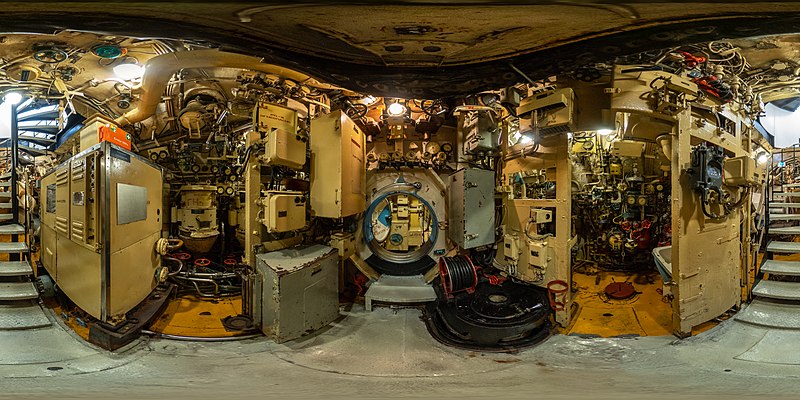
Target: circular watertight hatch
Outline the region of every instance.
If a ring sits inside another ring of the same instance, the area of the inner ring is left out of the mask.
[[[607,285],[604,291],[607,296],[611,299],[618,300],[624,300],[633,297],[636,293],[634,286],[629,282],[614,282],[608,285]]]
[[[428,305],[425,310],[425,321],[429,331],[435,339],[445,344],[461,348],[489,351],[509,351],[534,346],[549,335],[549,315],[550,311],[546,290],[506,280],[502,285],[493,285],[481,282],[473,293],[461,292],[449,299],[444,296],[440,287],[436,287],[441,299]]]

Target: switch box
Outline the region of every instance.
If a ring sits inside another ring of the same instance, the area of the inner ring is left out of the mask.
[[[293,192],[269,191],[261,201],[264,216],[261,221],[266,227],[268,232],[286,232],[300,229],[306,226],[306,201],[302,192]]]
[[[494,197],[495,181],[494,171],[478,169],[462,169],[450,176],[449,183],[449,193],[448,232],[450,239],[463,249],[468,249],[495,243],[495,201]]]
[[[306,162],[306,142],[299,137],[296,132],[291,132],[280,129],[271,129],[265,140],[265,152],[261,159],[265,164],[284,166],[296,169],[302,169]]]
[[[548,247],[546,241],[542,242],[538,241],[528,241],[528,249],[529,253],[528,262],[530,266],[540,269],[545,269],[548,265]]]
[[[505,234],[503,244],[503,252],[505,259],[509,260],[518,261],[520,253],[519,248],[519,240],[518,236],[510,234]]]
[[[549,210],[538,209],[536,208],[531,208],[530,213],[530,218],[533,223],[539,224],[552,222],[552,212]]]
[[[756,186],[763,183],[763,167],[758,168],[754,159],[748,156],[740,156],[738,157],[725,159],[723,163],[723,171],[724,183],[729,186]]]

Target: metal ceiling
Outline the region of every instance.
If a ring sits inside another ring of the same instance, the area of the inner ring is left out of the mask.
[[[469,93],[511,85],[529,78],[537,79],[593,62],[609,61],[614,57],[689,43],[800,31],[800,4],[793,2],[654,2],[506,1],[502,2],[472,1],[451,2],[437,1],[313,3],[300,1],[289,4],[214,2],[142,3],[112,2],[4,3],[0,26],[3,31],[51,33],[68,29],[132,36],[181,39],[263,57],[265,61],[296,69],[336,85],[375,95],[434,98]]]

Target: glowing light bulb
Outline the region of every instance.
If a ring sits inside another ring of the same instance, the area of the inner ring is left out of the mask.
[[[392,116],[400,116],[405,114],[407,109],[406,108],[403,104],[397,103],[393,103],[389,105],[387,109],[387,113]]]
[[[5,95],[3,100],[11,104],[17,104],[21,102],[23,96],[20,93],[16,92],[10,92]]]
[[[114,74],[119,78],[126,81],[131,80],[137,79],[142,77],[144,73],[144,67],[137,64],[129,63],[121,64],[114,67],[113,70]]]
[[[596,131],[598,135],[603,136],[607,136],[615,132],[611,129],[601,129]]]
[[[767,153],[763,153],[758,156],[757,161],[760,164],[766,164],[769,160],[770,159],[770,155]]]
[[[528,144],[532,142],[534,140],[529,136],[524,136],[524,135],[520,138],[519,143],[524,144]]]

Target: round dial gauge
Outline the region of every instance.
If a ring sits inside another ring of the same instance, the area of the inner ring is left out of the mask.
[[[434,142],[429,142],[426,147],[426,151],[431,154],[435,154],[439,152],[441,148],[441,147],[438,143]]]

